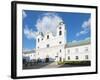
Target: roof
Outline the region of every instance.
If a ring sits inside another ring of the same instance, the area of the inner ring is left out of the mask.
[[[83,40],[75,42],[71,42],[67,43],[67,48],[73,47],[86,45],[91,44],[91,43],[90,39],[86,40]]]
[[[35,52],[34,48],[33,50],[23,50],[22,54],[23,53],[26,54],[31,53],[35,53]]]

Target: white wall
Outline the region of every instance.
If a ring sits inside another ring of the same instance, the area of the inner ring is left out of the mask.
[[[89,44],[85,45],[78,46],[74,47],[76,46],[72,47],[66,48],[66,60],[68,60],[68,56],[70,56],[70,61],[73,60],[71,61],[75,60],[73,61],[77,60],[75,61],[87,60],[91,60],[91,45]],[[80,58],[76,60],[75,57],[78,56]],[[85,59],[85,56],[88,55],[88,59]],[[85,51],[86,48],[88,48],[88,51]],[[68,51],[68,50],[70,50],[69,54]],[[77,52],[76,50],[77,48]]]
[[[10,75],[11,65],[10,67],[11,63],[11,60],[10,62],[11,58],[11,48],[10,50],[11,44],[10,46],[11,42],[11,25],[10,27],[11,22],[9,21],[11,21],[10,6],[10,1],[12,0],[0,0],[0,80],[11,80]],[[60,77],[42,78],[42,80],[99,80],[100,80],[100,73],[98,74],[85,75],[69,76]],[[31,0],[34,1],[43,1],[52,2],[56,2],[60,3],[59,2],[63,3],[67,3],[68,5],[68,3],[73,4],[80,4],[89,5],[87,4],[92,5],[90,4],[95,5],[99,5],[99,10],[100,8],[100,0]],[[27,80],[41,80],[40,78],[35,78],[37,79],[24,79]],[[100,62],[99,62],[99,70],[100,72]],[[100,22],[100,16],[98,17],[99,19]],[[99,58],[100,57],[100,55],[100,54],[99,54],[98,55]],[[99,48],[99,52],[98,53],[100,53],[100,49]],[[99,39],[98,41],[100,41],[100,36]],[[98,61],[100,61],[100,60],[100,58],[97,59],[99,59]],[[97,30],[100,30],[100,28],[99,26],[99,29]],[[100,31],[99,31],[99,33],[100,35]],[[100,44],[100,42],[97,43]],[[99,13],[100,15],[100,10]],[[98,25],[100,26],[100,24]],[[98,46],[100,47],[100,45]],[[21,78],[20,80],[22,80]]]
[[[25,53],[27,54],[23,53],[23,57],[29,57],[30,61],[31,60],[35,59],[35,53]]]
[[[53,58],[49,61],[54,61],[55,60],[55,56],[58,56],[56,55],[60,53],[61,54],[60,58],[61,56],[62,58],[62,53],[65,53],[63,52],[64,50],[64,46],[66,42],[66,39],[65,34],[66,36],[65,32],[66,30],[65,29],[65,25],[59,25],[61,26],[57,27],[57,31],[56,36],[53,36],[52,32],[47,32],[46,35],[45,33],[42,41],[41,38],[39,38],[40,34],[37,39],[39,39],[39,42],[37,40],[36,44],[37,48],[36,49],[36,55],[37,59],[40,58],[41,59],[45,59],[48,55],[48,58]],[[63,32],[61,33],[63,34],[59,35],[59,31]],[[47,39],[47,34],[49,37],[49,39]],[[58,28],[61,27],[61,29]],[[49,45],[49,47],[46,46]],[[61,53],[60,51],[61,49]],[[59,43],[60,42],[62,43]]]

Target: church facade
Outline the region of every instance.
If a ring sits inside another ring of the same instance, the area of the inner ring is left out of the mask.
[[[41,60],[47,59],[47,61],[52,61],[57,60],[55,59],[59,56],[62,58],[64,58],[65,49],[66,41],[67,43],[66,39],[67,41],[66,36],[66,32],[65,25],[62,23],[64,22],[60,23],[57,27],[56,35],[53,35],[53,33],[49,31],[48,30],[44,36],[42,33],[39,33],[36,39],[36,59],[43,59]]]

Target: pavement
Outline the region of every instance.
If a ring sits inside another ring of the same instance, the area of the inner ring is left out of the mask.
[[[56,68],[69,67],[79,67],[90,66],[90,64],[82,64],[84,65],[80,64],[75,65],[77,64],[72,65],[74,64],[63,64],[59,65],[55,62],[49,62],[47,63],[43,63],[33,64],[23,65],[23,69],[38,69],[51,68]]]
[[[61,66],[62,65],[57,65],[57,63],[55,62],[50,62],[48,63],[41,63],[29,65],[23,65],[23,69],[34,69],[47,68],[57,68]]]
[[[59,65],[55,62],[53,62],[49,64],[44,67],[41,68],[57,68],[63,65]]]

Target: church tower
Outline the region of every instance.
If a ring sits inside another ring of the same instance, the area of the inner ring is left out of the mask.
[[[66,31],[65,24],[62,22],[60,22],[57,27],[57,41],[59,42],[58,45],[59,46],[58,49],[58,55],[57,60],[59,61],[63,61],[67,59],[65,58],[66,56],[65,57],[66,51],[65,46],[67,43],[67,38],[66,34],[67,36]]]
[[[61,38],[63,44],[66,44],[67,40],[66,42],[67,38],[66,34],[67,36],[66,31],[65,24],[62,22],[60,22],[57,27],[57,37]]]

